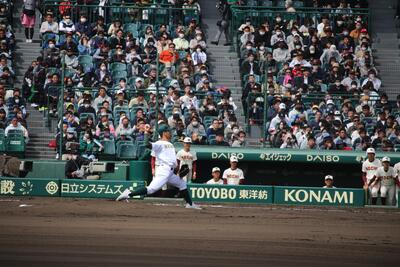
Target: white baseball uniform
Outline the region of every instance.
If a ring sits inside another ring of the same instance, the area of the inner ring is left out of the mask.
[[[191,150],[187,152],[183,149],[182,149],[176,154],[177,158],[180,162],[180,164],[179,168],[181,168],[182,165],[187,164],[189,168],[189,173],[184,177],[183,178],[186,182],[192,180],[193,168],[193,162],[196,161],[197,161],[197,156],[196,152]]]
[[[381,197],[387,198],[386,201],[387,204],[391,205],[395,204],[393,202],[395,198],[396,187],[395,182],[395,173],[393,167],[389,167],[387,171],[385,171],[383,167],[378,168],[377,173],[376,171],[376,176],[380,178],[381,187],[380,188]]]
[[[223,185],[223,181],[224,180],[220,179],[216,182],[216,181],[213,180],[215,179],[210,179],[210,180],[206,182],[206,184],[213,185]]]
[[[157,159],[154,151],[152,149],[151,153],[151,157],[154,157],[155,159],[155,165],[154,176],[152,178],[153,180],[156,174],[157,167],[159,164],[157,161]],[[168,188],[168,187],[166,183],[162,188],[162,190],[167,190]]]
[[[362,165],[362,172],[365,173],[366,173],[367,182],[369,183],[371,180],[376,174],[377,169],[382,166],[381,161],[377,159],[376,159],[372,162],[371,163],[368,159],[364,161]],[[378,181],[374,186],[370,186],[369,189],[371,196],[375,198],[376,197],[378,197],[379,187],[380,189],[380,184]]]
[[[398,162],[398,163],[394,165],[393,170],[394,168],[395,175],[397,179],[397,181],[400,181],[400,162]],[[396,201],[398,201],[398,198],[397,200],[399,190],[399,186],[396,186],[396,191],[395,198],[396,196]]]
[[[230,167],[223,172],[223,174],[222,178],[227,180],[227,184],[230,185],[238,185],[240,184],[240,180],[245,179],[244,176],[243,172],[242,170],[238,168],[234,170],[233,171]]]
[[[179,190],[183,190],[187,188],[186,182],[184,181],[178,176],[174,174],[174,170],[177,165],[177,161],[175,151],[173,144],[167,141],[160,140],[152,144],[152,152],[155,156],[157,165],[156,164],[155,175],[152,181],[148,187],[147,185],[147,194],[151,194],[161,189],[165,184],[169,184],[175,187],[179,188]]]

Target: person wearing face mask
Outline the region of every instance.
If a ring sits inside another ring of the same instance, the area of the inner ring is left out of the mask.
[[[94,138],[91,131],[86,131],[83,136],[83,137],[80,141],[79,151],[82,153],[82,157],[92,160],[96,158],[97,151],[96,150],[96,146],[100,152],[103,148],[103,147],[99,141]]]
[[[341,83],[347,90],[348,91],[357,89],[360,85],[360,82],[356,75],[356,72],[353,70],[352,69],[349,73],[349,75],[341,81]],[[355,88],[351,85],[353,85],[353,82],[355,82]]]
[[[64,58],[65,66],[68,68],[77,68],[79,64],[78,58],[72,49],[73,48],[69,48],[68,47],[67,52]]]
[[[96,136],[100,136],[100,134],[105,130],[103,129],[108,128],[109,129],[111,134],[115,136],[115,129],[111,121],[109,121],[108,116],[109,115],[104,114],[103,116],[102,114],[99,122],[96,127]]]
[[[282,29],[277,26],[275,28],[275,32],[271,37],[271,46],[275,48],[277,47],[277,43],[283,41],[285,42],[286,38],[286,36]]]
[[[254,44],[254,34],[251,32],[250,27],[246,26],[244,29],[243,34],[240,36],[241,48],[245,48],[248,43]]]
[[[189,42],[185,39],[185,35],[183,30],[178,32],[178,37],[173,39],[173,43],[175,44],[175,49],[178,50],[187,50],[189,47]]]
[[[134,132],[132,127],[130,126],[130,122],[128,117],[124,116],[126,117],[121,117],[121,122],[116,129],[115,133],[117,137],[117,138],[121,135],[132,136],[133,132]]]
[[[50,67],[57,67],[60,63],[60,50],[56,47],[56,43],[54,39],[49,39],[48,42],[47,48],[46,48],[42,51],[43,59],[47,64]]]
[[[203,36],[200,32],[199,34],[196,34],[194,38],[190,40],[189,46],[192,51],[195,51],[198,46],[199,46],[204,50],[205,50],[207,46],[205,41],[203,40]]]
[[[264,26],[260,26],[260,27],[254,34],[254,40],[255,44],[260,45],[267,46],[265,47],[270,47],[270,43],[271,35],[269,31],[268,32]]]
[[[287,62],[291,57],[290,52],[285,42],[283,41],[281,41],[277,43],[277,49],[276,47],[273,51],[273,58],[276,62],[280,63]]]
[[[198,117],[196,116],[194,116],[189,124],[186,129],[187,135],[190,136],[195,133],[196,134],[199,136],[206,136],[206,132],[204,127],[200,122]]]
[[[67,15],[64,15],[62,20],[59,23],[59,30],[60,32],[69,33],[74,33],[76,31],[75,26],[72,20],[70,15],[69,14],[65,14]]]
[[[345,86],[341,84],[341,80],[339,77],[335,79],[334,83],[329,86],[328,93],[331,94],[339,94],[348,92]]]
[[[376,77],[376,72],[374,70],[370,70],[368,73],[368,78],[364,80],[361,86],[363,87],[369,82],[371,82],[375,91],[379,91],[379,90],[381,86],[381,81],[380,79]]]
[[[26,107],[25,109],[26,104],[25,100],[20,96],[20,90],[17,88],[15,88],[13,92],[13,96],[7,99],[7,104],[8,108],[10,111],[15,107],[16,107],[20,108],[23,112],[24,116],[26,113]]]
[[[201,65],[205,64],[207,60],[207,56],[205,52],[202,49],[200,45],[199,44],[196,48],[196,51],[193,52],[191,56],[192,56],[193,65],[197,67],[198,71]]]
[[[237,119],[235,115],[230,115],[229,117],[229,121],[227,125],[224,130],[224,136],[226,140],[231,140],[231,136],[233,133],[233,131],[236,127],[238,130]],[[235,133],[238,134],[238,133],[239,132]]]
[[[239,132],[237,136],[233,142],[232,141],[231,147],[246,147],[246,142],[245,137],[246,139],[246,133],[242,130],[240,131]]]
[[[89,37],[91,37],[92,33],[92,28],[90,24],[87,19],[87,15],[83,14],[80,17],[79,22],[78,22],[75,24],[76,34],[79,36],[85,35]]]

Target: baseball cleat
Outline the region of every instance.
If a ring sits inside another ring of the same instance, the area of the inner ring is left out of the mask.
[[[116,201],[126,200],[130,198],[129,194],[132,192],[128,189],[125,189],[116,199]]]
[[[185,208],[190,209],[194,209],[201,210],[203,209],[199,206],[193,203],[191,206],[189,203],[186,203]]]

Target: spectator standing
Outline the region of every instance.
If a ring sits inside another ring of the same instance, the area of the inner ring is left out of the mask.
[[[224,183],[223,179],[221,179],[221,173],[220,168],[216,167],[215,166],[212,170],[212,179],[211,179],[205,183],[211,185],[223,185]]]
[[[24,0],[24,5],[23,12],[21,16],[21,24],[23,25],[25,29],[25,33],[26,41],[27,43],[31,43],[33,38],[35,22],[36,20],[36,11],[35,13],[36,5],[36,0]]]
[[[238,158],[235,156],[231,156],[230,159],[230,168],[226,169],[223,173],[223,175],[222,177],[224,181],[224,184],[231,185],[239,185],[244,183],[244,180],[245,178],[242,170],[237,167],[238,162]]]
[[[229,35],[229,22],[231,19],[232,14],[228,3],[227,4],[227,0],[222,0],[220,3],[219,9],[221,13],[221,20],[217,21],[218,31],[214,39],[211,43],[217,45],[218,45],[222,33],[224,33],[226,41],[225,46],[231,45],[231,43]]]

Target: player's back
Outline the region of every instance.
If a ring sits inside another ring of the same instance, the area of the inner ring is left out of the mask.
[[[156,158],[156,161],[161,165],[167,165],[173,168],[175,168],[177,163],[175,151],[173,144],[167,141],[161,140],[158,141],[152,144],[152,152],[153,150]]]

